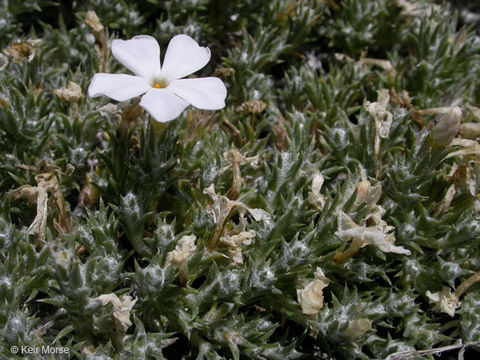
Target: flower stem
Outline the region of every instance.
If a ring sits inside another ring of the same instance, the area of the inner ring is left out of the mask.
[[[218,244],[218,242],[224,231],[225,224],[227,223],[233,213],[235,207],[231,207],[233,208],[230,208],[226,216],[219,221],[216,225],[211,237],[208,243],[207,244],[207,249],[212,250],[216,248]]]
[[[186,285],[188,281],[188,274],[187,263],[186,261],[178,265],[179,274],[179,278],[180,282],[182,285]]]
[[[154,132],[158,134],[162,133],[165,130],[167,126],[167,124],[156,121],[151,117],[149,117],[151,126]]]
[[[476,283],[480,281],[480,271],[471,276],[466,280],[459,285],[455,291],[454,294],[457,298],[458,299],[463,295],[466,290]]]
[[[362,246],[363,245],[363,241],[353,240],[351,244],[347,250],[345,252],[337,251],[336,255],[334,256],[333,261],[337,263],[338,264],[346,262],[348,260],[356,254]]]

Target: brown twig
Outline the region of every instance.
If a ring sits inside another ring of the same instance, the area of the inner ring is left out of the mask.
[[[465,292],[465,291],[476,283],[480,281],[480,271],[471,276],[466,280],[459,285],[455,291],[453,295],[457,297],[458,300]]]
[[[419,355],[431,355],[440,354],[444,352],[455,350],[461,348],[466,348],[472,346],[476,346],[480,345],[480,343],[468,343],[464,344],[452,345],[441,347],[429,350],[409,351],[403,351],[393,354],[388,357],[388,360],[400,360],[417,359]]]

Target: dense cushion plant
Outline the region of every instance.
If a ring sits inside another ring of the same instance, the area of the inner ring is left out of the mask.
[[[470,1],[357,0],[133,1],[92,0],[82,1],[1,1],[0,8],[0,359],[24,358],[26,354],[12,352],[12,346],[69,348],[68,354],[37,354],[35,358],[74,359],[432,359],[440,353],[446,360],[478,355],[480,340],[480,224],[478,195],[480,184],[480,66],[480,6]],[[166,49],[172,37],[203,53],[200,63],[185,72],[177,68],[180,57],[159,59],[155,49]],[[133,78],[129,68],[143,87],[127,96],[109,96],[125,84],[98,89],[100,77]],[[141,67],[130,62],[128,41],[148,41],[156,54]],[[198,83],[203,76],[214,81],[201,89],[175,88],[172,84]],[[158,90],[176,101],[143,99]],[[161,73],[160,63],[168,68],[168,74]]]

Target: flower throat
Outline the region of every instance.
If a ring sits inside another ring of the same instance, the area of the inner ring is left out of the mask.
[[[153,87],[158,89],[165,88],[168,86],[167,82],[164,80],[158,80],[160,81],[155,81]]]

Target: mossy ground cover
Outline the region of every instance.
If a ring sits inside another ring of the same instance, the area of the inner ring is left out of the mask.
[[[480,232],[479,203],[480,171],[479,6],[470,1],[344,0],[216,1],[212,0],[84,1],[0,1],[0,359],[387,359],[460,359],[478,355],[480,339]],[[212,60],[197,76],[218,76],[229,89],[224,110],[204,111],[189,107],[178,119],[159,125],[134,100],[118,103],[105,97],[89,98],[86,91],[95,72],[127,73],[109,51],[113,39],[127,39],[140,34],[155,36],[163,50],[174,35],[187,34],[212,51]],[[12,346],[68,348],[68,354],[13,354]]]

